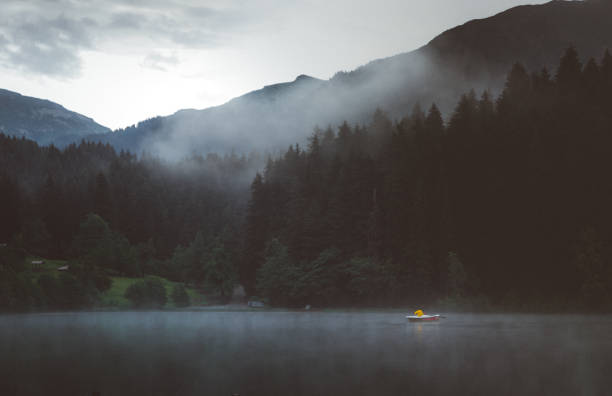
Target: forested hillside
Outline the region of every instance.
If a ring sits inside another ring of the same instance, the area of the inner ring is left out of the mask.
[[[318,131],[313,135],[308,148],[291,147],[282,158],[269,162],[265,172],[254,179],[247,221],[245,253],[241,276],[249,291],[264,294],[280,304],[396,303],[400,302],[427,303],[446,295],[464,301],[476,299],[511,308],[610,307],[612,244],[612,180],[609,176],[612,164],[612,58],[607,51],[600,63],[590,60],[583,68],[573,47],[566,52],[556,73],[544,71],[530,74],[518,63],[511,69],[502,96],[495,102],[486,92],[479,96],[472,92],[462,97],[446,127],[435,104],[425,113],[418,107],[399,123],[393,123],[379,110],[367,128],[344,124],[337,130]]]
[[[0,132],[5,134],[33,140],[42,145],[54,144],[62,147],[93,134],[111,133],[109,129],[96,123],[90,118],[69,110],[58,104],[50,101],[22,95],[5,89],[0,89]]]
[[[146,155],[139,158],[127,152],[118,153],[109,145],[82,143],[59,150],[53,146],[40,147],[33,141],[0,135],[0,287],[0,309],[65,309],[96,305],[97,296],[109,287],[110,276],[131,276],[159,275],[202,288],[208,286],[212,293],[226,293],[235,280],[232,260],[240,251],[241,227],[248,198],[248,182],[263,162],[258,156],[242,157],[230,154],[222,157],[212,154],[205,157],[194,156],[177,163],[168,163]],[[28,257],[39,257],[68,260],[70,272],[60,277],[78,291],[77,302],[48,304],[44,284],[28,285],[34,275]],[[211,261],[224,270],[225,278],[212,280],[210,271],[203,275],[201,268]],[[210,251],[217,251],[217,257],[204,256]]]
[[[542,71],[530,73],[518,63],[511,69],[503,92],[498,99],[471,91],[463,96],[446,123],[435,104],[425,111],[417,106],[404,120],[392,121],[379,109],[368,125],[344,125],[314,132],[307,147],[292,146],[282,155],[268,159],[264,167],[259,155],[192,157],[173,164],[145,155],[139,157],[99,144],[72,145],[63,150],[0,135],[0,227],[2,290],[2,309],[44,308],[44,283],[24,287],[25,254],[70,260],[75,279],[91,291],[81,306],[95,303],[96,291],[107,289],[109,275],[159,275],[227,298],[235,284],[241,283],[248,293],[282,306],[416,305],[438,303],[482,309],[490,306],[511,309],[608,309],[612,307],[612,178],[612,57],[607,51],[602,59],[582,65],[574,48],[569,48],[555,72]],[[16,304],[26,293],[32,304]],[[253,178],[249,194],[248,185],[256,168],[264,169]]]
[[[23,243],[36,253],[54,258],[64,258],[70,255],[70,245],[85,215],[92,212],[97,213],[115,230],[125,236],[134,244],[152,242],[161,256],[167,256],[177,245],[190,242],[199,231],[207,236],[214,235],[224,228],[237,224],[229,219],[238,216],[247,199],[245,195],[245,185],[261,162],[260,158],[229,155],[222,157],[211,154],[205,158],[194,156],[177,163],[168,163],[146,155],[139,158],[127,152],[118,153],[109,145],[83,143],[60,150],[52,146],[40,147],[31,141],[0,135],[0,182],[3,199],[1,210],[3,220],[0,230],[0,240],[8,242],[16,235],[23,239]]]

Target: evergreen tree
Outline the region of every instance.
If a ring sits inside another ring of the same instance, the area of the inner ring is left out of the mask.
[[[12,239],[20,230],[22,222],[22,194],[17,183],[9,178],[0,174],[0,217],[2,220],[0,223],[0,243],[6,243]]]
[[[609,278],[602,255],[602,247],[594,229],[589,227],[582,230],[579,240],[576,253],[575,261],[579,274],[580,296],[587,309],[600,309],[609,307],[611,302],[611,296],[608,287]]]
[[[276,239],[272,239],[266,248],[265,261],[261,268],[257,269],[257,293],[261,296],[267,298],[274,305],[295,305],[295,300],[294,288],[302,275],[302,271],[290,258],[287,247],[285,246]]]
[[[94,204],[94,212],[102,217],[106,222],[112,223],[114,218],[113,213],[113,207],[110,190],[109,184],[104,174],[100,172],[97,175],[95,179]]]
[[[561,59],[559,67],[556,76],[556,80],[560,89],[564,93],[575,92],[581,80],[582,65],[579,59],[576,49],[573,46],[568,48]]]
[[[236,279],[236,274],[232,263],[223,243],[220,238],[216,238],[207,248],[208,252],[205,256],[203,266],[203,270],[206,284],[209,285],[213,292],[218,293],[222,300],[227,300],[231,298]]]
[[[49,175],[44,185],[39,192],[38,200],[37,201],[42,221],[44,222],[45,228],[49,233],[50,237],[49,244],[46,249],[46,254],[52,257],[61,257],[62,253],[69,241],[67,241],[68,234],[66,228],[66,224],[63,215],[66,211],[65,205],[66,199],[61,188],[52,176]]]
[[[162,308],[166,305],[167,301],[166,290],[162,282],[158,278],[148,277],[132,284],[127,288],[124,294],[125,298],[131,301],[132,305],[137,308],[153,308],[157,309]]]
[[[255,281],[257,269],[263,265],[264,259],[264,252],[266,243],[268,216],[266,202],[268,198],[262,176],[258,172],[251,186],[251,201],[248,209],[246,221],[246,233],[245,248],[240,270],[240,280],[247,293],[253,295],[255,291]]]
[[[517,113],[529,103],[531,88],[531,79],[523,65],[517,62],[512,68],[507,78],[504,90],[498,101],[498,109],[502,115],[506,115],[508,117],[516,117]],[[460,102],[457,112],[466,112],[468,104]]]
[[[176,307],[186,307],[190,305],[191,301],[189,296],[183,284],[179,283],[174,285],[171,296],[174,303]]]

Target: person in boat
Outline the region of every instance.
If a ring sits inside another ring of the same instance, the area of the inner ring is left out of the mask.
[[[407,318],[411,321],[435,321],[439,319],[441,315],[428,315],[423,312],[424,311],[420,309],[414,312],[414,316],[412,315],[407,316]]]

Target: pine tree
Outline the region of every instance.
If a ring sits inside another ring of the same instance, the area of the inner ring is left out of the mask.
[[[580,83],[581,77],[582,65],[579,59],[578,54],[575,48],[571,45],[566,51],[561,59],[559,67],[556,76],[556,81],[562,93],[574,92]]]
[[[0,243],[7,243],[18,233],[22,226],[23,221],[22,216],[22,204],[23,196],[17,183],[6,176],[0,175],[0,217],[3,221],[0,221]]]
[[[596,232],[593,228],[589,227],[582,230],[579,239],[576,251],[575,263],[580,274],[579,281],[581,297],[587,308],[594,309],[600,309],[608,306],[611,302],[611,296],[607,286],[607,280],[604,261],[602,255],[602,247]]]
[[[601,63],[601,68],[602,88],[602,102],[604,106],[608,109],[612,109],[612,56],[609,50],[606,50]]]
[[[582,74],[582,96],[588,101],[591,106],[601,101],[600,97],[602,94],[603,82],[599,67],[594,58],[590,58],[586,65]]]
[[[372,193],[372,208],[369,214],[367,241],[367,248],[368,256],[370,257],[379,259],[383,257],[384,237],[384,218],[379,201],[377,197],[377,189],[374,189]]]
[[[113,206],[112,202],[110,189],[108,181],[105,175],[100,171],[95,178],[94,203],[94,213],[98,214],[106,221],[112,224],[114,219],[113,212]]]
[[[50,237],[47,254],[52,257],[64,257],[69,243],[70,234],[68,232],[64,218],[66,200],[60,186],[50,174],[44,185],[39,192],[37,202],[40,209],[41,217],[46,229],[49,233]]]
[[[444,125],[441,113],[439,109],[435,103],[430,107],[424,123],[424,126],[426,130],[428,135],[433,139],[439,139],[443,137],[444,131]]]
[[[531,79],[523,65],[519,63],[515,63],[512,68],[507,78],[503,92],[498,100],[497,107],[500,113],[508,117],[515,117],[517,113],[529,103],[531,90]]]
[[[236,275],[230,258],[229,251],[228,253],[222,241],[218,236],[207,248],[207,252],[204,259],[203,268],[206,284],[211,288],[213,292],[218,293],[222,301],[226,301],[231,298],[236,279]]]
[[[608,87],[612,84],[612,55],[609,50],[606,50],[601,63],[601,70],[605,85],[606,83]]]
[[[178,283],[174,285],[171,296],[174,303],[176,307],[186,307],[191,304],[191,300],[189,295],[186,290],[184,285],[182,283]]]
[[[246,224],[245,247],[240,269],[240,280],[247,294],[254,295],[255,293],[256,273],[263,263],[265,259],[264,254],[265,252],[268,228],[268,219],[269,215],[266,201],[268,198],[264,181],[261,175],[257,173],[251,186],[251,199],[247,213]]]

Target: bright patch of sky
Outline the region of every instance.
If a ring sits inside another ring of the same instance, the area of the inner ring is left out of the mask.
[[[278,1],[266,0],[109,0],[101,1],[75,0],[3,0],[0,4],[0,71],[3,77],[0,87],[27,95],[51,100],[113,129],[127,126],[157,115],[167,115],[184,108],[203,108],[222,104],[232,98],[273,83],[291,81],[300,73],[327,79],[340,70],[348,71],[375,59],[417,49],[443,31],[476,18],[484,18],[526,2],[518,0],[390,0],[383,1],[325,0]]]

